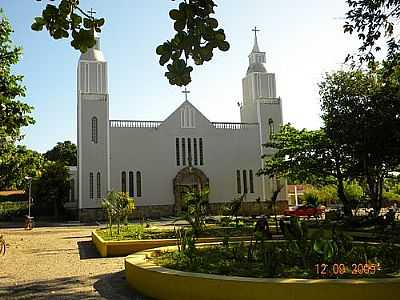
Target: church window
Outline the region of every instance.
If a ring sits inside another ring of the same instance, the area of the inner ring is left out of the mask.
[[[142,195],[142,188],[141,183],[142,185],[141,172],[139,171],[136,172],[137,193],[137,197],[141,197]]]
[[[275,133],[274,130],[274,123],[272,119],[273,118],[269,118],[268,122],[269,130],[269,137],[271,140],[274,133]]]
[[[236,171],[237,185],[237,193],[240,194],[241,194],[241,183],[240,174],[240,170],[238,170]]]
[[[203,140],[201,137],[199,140],[199,150],[200,154],[199,152],[200,160],[200,165],[203,165],[204,164],[203,157]]]
[[[181,128],[195,128],[195,112],[193,108],[187,105],[180,110],[181,124]]]
[[[75,200],[75,181],[76,180],[72,179],[70,181],[70,202],[74,202]]]
[[[195,137],[193,140],[194,160],[194,165],[198,165],[197,147],[197,140]]]
[[[185,167],[186,163],[186,151],[185,138],[182,138],[182,163]]]
[[[121,175],[121,191],[125,193],[126,191],[126,173],[124,170]]]
[[[251,170],[249,170],[249,179],[250,189],[250,193],[254,193],[254,186],[253,171]]]
[[[101,197],[101,177],[100,172],[97,172],[97,197],[99,200]]]
[[[243,184],[244,192],[246,195],[248,191],[247,180],[247,171],[245,170],[243,170]]]
[[[98,140],[98,122],[97,117],[92,117],[91,123],[92,129],[92,136],[91,141],[96,144],[97,144]]]
[[[188,162],[189,165],[192,165],[192,158],[191,143],[191,138],[188,138]]]
[[[92,176],[94,176],[92,172],[90,172],[89,179],[89,193],[90,199],[93,199],[94,197],[94,190],[93,192],[94,186],[93,188],[94,181],[94,177]]]
[[[180,155],[179,142],[179,138],[176,138],[176,160],[177,166],[180,166]]]
[[[129,173],[129,196],[132,197],[134,196],[134,174],[131,170]]]

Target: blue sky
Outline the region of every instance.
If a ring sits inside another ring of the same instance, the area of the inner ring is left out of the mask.
[[[320,127],[318,85],[324,73],[340,69],[347,53],[355,51],[358,45],[356,38],[343,33],[344,14],[348,9],[344,0],[327,1],[315,0],[296,1],[290,0],[245,0],[217,0],[216,15],[232,47],[228,52],[216,54],[211,62],[194,69],[190,87],[189,100],[212,121],[239,121],[239,110],[236,103],[242,99],[241,80],[247,69],[248,59],[253,43],[253,33],[250,29],[256,26],[262,30],[258,33],[259,48],[267,54],[266,70],[276,73],[278,94],[283,100],[283,122],[289,122],[300,128],[316,128]],[[81,0],[81,6],[86,9],[94,8],[99,16],[104,16],[106,20],[101,37],[101,46],[109,66],[110,119],[163,120],[185,99],[179,87],[170,86],[164,75],[165,70],[159,65],[155,50],[157,45],[170,38],[173,33],[172,24],[167,13],[181,1],[161,0],[141,1],[137,0]],[[1,5],[14,28],[13,41],[24,48],[23,58],[14,71],[25,76],[24,83],[27,88],[26,102],[36,107],[33,114],[37,123],[25,129],[24,145],[41,152],[49,150],[59,141],[70,140],[76,143],[76,68],[80,53],[69,46],[69,40],[52,40],[46,32],[33,32],[30,28],[33,18],[39,15],[49,1],[19,0],[2,0]]]

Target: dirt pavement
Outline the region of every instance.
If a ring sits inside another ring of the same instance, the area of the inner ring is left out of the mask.
[[[81,226],[64,226],[62,227],[45,227],[35,228],[31,231],[26,231],[20,228],[0,228],[0,232],[4,237],[7,243],[7,250],[6,255],[0,258],[0,299],[33,299],[37,300],[48,299],[66,299],[70,300],[81,299],[116,299],[124,300],[128,299],[141,300],[147,300],[128,288],[124,276],[124,258],[101,258],[91,242],[91,231],[97,227]]]

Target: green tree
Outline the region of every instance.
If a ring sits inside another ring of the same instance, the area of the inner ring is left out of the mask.
[[[23,76],[13,74],[12,71],[13,66],[18,63],[22,53],[22,49],[13,45],[11,38],[12,27],[0,8],[0,159],[8,150],[9,145],[20,139],[21,135],[20,131],[22,127],[27,126],[34,123],[33,118],[29,115],[32,111],[32,107],[22,102],[20,98],[25,97],[25,88],[22,84]]]
[[[39,175],[44,164],[44,160],[41,154],[35,151],[28,149],[24,146],[20,145],[16,146],[10,143],[2,146],[2,154],[0,157],[0,190],[21,189],[26,188],[26,176],[35,177]]]
[[[346,21],[344,27],[344,32],[351,34],[356,33],[361,42],[359,49],[358,59],[361,63],[374,61],[376,52],[381,51],[381,46],[377,44],[379,40],[385,40],[387,45],[388,53],[388,59],[392,59],[400,49],[400,40],[396,26],[398,26],[398,21],[400,17],[400,0],[346,0],[350,10],[346,14]],[[346,60],[353,59],[353,67],[355,64],[354,59],[354,55],[348,55]]]
[[[69,182],[69,172],[66,166],[62,163],[58,162],[46,161],[43,168],[41,175],[33,180],[32,187],[32,194],[34,198],[35,214],[53,214],[57,219],[64,212],[64,203],[68,200],[70,187]]]
[[[348,167],[348,157],[341,151],[341,147],[328,138],[323,129],[317,130],[298,130],[289,124],[281,127],[280,131],[272,136],[272,140],[264,145],[270,147],[276,150],[275,154],[270,158],[266,157],[264,168],[258,172],[259,175],[264,174],[270,177],[287,178],[292,182],[298,182],[314,184],[335,184],[337,188],[338,197],[344,205],[345,214],[350,216],[352,214],[350,204],[344,192],[344,183],[349,178]]]
[[[77,148],[75,144],[69,141],[65,141],[63,142],[58,142],[56,146],[55,146],[50,150],[45,153],[44,156],[47,160],[60,162],[67,166],[76,166],[77,164]]]
[[[391,172],[396,170],[400,164],[400,86],[396,71],[391,64],[384,64],[381,68],[364,73],[360,71],[345,72],[341,71],[326,75],[325,79],[320,85],[320,91],[322,107],[322,118],[324,122],[326,135],[334,144],[339,146],[341,150],[348,159],[348,171],[349,179],[357,179],[361,185],[366,187],[366,193],[372,202],[375,212],[379,213],[382,203],[383,186],[385,177]]]
[[[103,209],[105,209],[107,215],[109,226],[110,231],[110,235],[112,235],[112,226],[115,221],[117,224],[117,233],[119,236],[120,230],[120,226],[121,222],[129,217],[133,213],[135,206],[133,198],[129,197],[128,193],[111,191],[107,195],[107,197],[103,200],[102,205]]]
[[[218,20],[210,16],[215,13],[214,8],[216,5],[213,0],[185,0],[178,4],[177,9],[173,9],[168,13],[173,23],[173,28],[176,33],[173,37],[157,47],[156,52],[160,57],[159,62],[162,66],[169,62],[167,66],[168,71],[165,74],[171,85],[185,86],[191,82],[191,73],[194,68],[188,65],[188,59],[191,58],[196,65],[202,65],[203,63],[211,60],[213,56],[213,51],[217,48],[222,51],[227,51],[230,47],[222,28],[218,29]],[[59,39],[72,37],[71,46],[84,52],[95,45],[94,32],[101,32],[101,28],[105,22],[104,18],[96,18],[88,12],[81,8],[79,0],[61,0],[59,5],[47,4],[46,8],[42,11],[42,15],[37,17],[31,27],[34,31],[40,31],[46,28],[53,39]]]
[[[205,227],[205,219],[206,219],[209,202],[208,201],[209,189],[204,189],[200,191],[196,190],[191,192],[186,193],[184,199],[187,207],[187,211],[185,213],[184,217],[192,227],[192,233],[196,239]]]

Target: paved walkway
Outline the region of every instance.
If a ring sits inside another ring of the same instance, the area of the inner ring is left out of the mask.
[[[87,299],[147,300],[130,290],[125,280],[124,273],[124,258],[100,258],[96,250],[92,244],[90,235],[95,226],[66,226],[62,227],[47,227],[35,228],[31,231],[15,228],[0,229],[0,233],[7,241],[7,251],[5,256],[0,258],[0,299],[36,300],[49,299],[64,299],[68,300]]]

